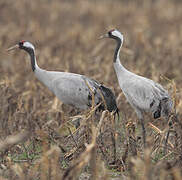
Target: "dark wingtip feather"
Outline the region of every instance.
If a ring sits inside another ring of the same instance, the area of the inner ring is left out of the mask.
[[[108,88],[102,85],[101,84],[100,89],[101,91],[106,103],[107,109],[107,110],[111,112],[113,111],[118,114],[119,114],[119,111],[116,103],[116,99],[112,91]]]

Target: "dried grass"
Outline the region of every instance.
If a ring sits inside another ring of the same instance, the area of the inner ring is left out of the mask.
[[[17,0],[0,0],[0,15],[1,19],[0,26],[0,92],[1,96],[0,103],[0,133],[1,137],[0,148],[0,179],[31,179],[108,179],[150,179],[154,180],[171,179],[178,180],[182,179],[182,95],[181,91],[182,87],[181,69],[182,63],[182,29],[181,25],[182,13],[182,3],[176,0],[172,1],[168,0],[148,1],[139,0],[133,1],[113,1],[109,0],[93,1],[86,0],[70,1],[63,0],[47,1],[39,0],[35,1]],[[102,113],[96,112],[93,98],[92,107],[88,111],[82,112],[71,107],[64,105],[37,80],[31,71],[29,59],[25,53],[18,51],[12,53],[12,55],[6,53],[5,49],[23,39],[30,41],[35,44],[38,63],[41,67],[50,70],[61,70],[83,74],[102,82],[113,89],[117,98],[117,103],[120,110],[120,118],[115,120],[113,114],[106,111]],[[130,70],[159,82],[169,89],[174,101],[174,109],[168,125],[163,119],[153,120],[150,116],[146,116],[147,139],[148,147],[144,151],[141,139],[141,131],[137,125],[136,115],[126,100],[119,87],[112,65],[114,42],[109,40],[101,41],[97,40],[99,36],[112,27],[116,27],[123,32],[125,40],[121,55],[122,64]],[[166,148],[165,141],[167,132],[170,132]]]

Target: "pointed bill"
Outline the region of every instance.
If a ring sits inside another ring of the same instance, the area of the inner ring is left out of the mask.
[[[110,36],[108,34],[103,34],[105,35],[101,35],[99,38],[99,40],[104,38],[108,38]]]
[[[7,49],[8,52],[15,49],[19,48],[19,45],[17,44]]]

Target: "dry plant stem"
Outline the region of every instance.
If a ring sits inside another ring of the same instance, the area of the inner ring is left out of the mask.
[[[99,104],[92,108],[90,110],[85,119],[88,120],[93,114],[93,112],[94,114],[96,110],[101,104],[100,102]]]
[[[162,77],[168,80],[172,84],[173,90],[173,96],[172,94],[173,98],[173,111],[176,116],[176,108],[177,104],[176,91],[176,83],[175,85],[174,81],[172,81],[165,77]],[[168,153],[167,152],[167,148],[168,140],[171,129],[170,125],[169,128],[168,128],[166,137],[164,145],[164,154]],[[169,126],[169,121],[171,121],[170,116],[169,116],[167,120]]]
[[[91,153],[91,157],[92,157],[90,161],[91,171],[91,179],[94,180],[96,179],[97,175],[97,170],[96,155],[96,139],[99,135],[101,126],[104,119],[106,115],[107,111],[103,111],[98,125],[97,128],[92,127],[92,142],[95,146],[93,148]]]
[[[94,144],[92,143],[86,146],[86,150],[82,153],[79,159],[77,160],[76,161],[72,166],[67,169],[63,175],[62,179],[67,180],[71,180],[76,179],[76,178],[79,174],[81,170],[89,161],[91,157],[91,151],[93,150],[94,146]]]
[[[176,83],[175,85],[174,81],[170,81],[168,78],[167,80],[171,82],[173,87],[173,105],[174,103],[173,110],[175,117],[176,115],[176,108],[177,104],[176,91]],[[167,131],[166,140],[165,139],[164,150],[164,154],[168,153],[167,152],[167,147],[169,135],[171,131],[171,128],[170,125]],[[167,120],[169,126],[169,122],[170,121],[171,121],[170,117],[169,116]]]
[[[90,179],[92,180],[96,180],[97,174],[97,170],[96,155],[96,146],[94,146],[91,152],[90,169],[91,167],[91,175]]]
[[[129,152],[131,152],[132,156],[136,156],[137,154],[137,148],[135,134],[135,124],[131,122],[130,121],[127,125],[127,130],[128,130],[127,134],[128,144],[127,142],[128,146]]]
[[[59,166],[59,156],[60,152],[58,148],[55,148],[54,152],[52,154],[53,156],[52,161],[51,165],[52,163],[52,177],[55,177],[55,180],[56,180],[60,179],[59,168],[58,164]]]
[[[106,162],[108,162],[108,160],[107,156],[103,150],[102,148],[104,148],[104,142],[103,144],[102,134],[100,135],[101,141],[101,146],[99,146],[99,148],[102,154],[104,159],[105,159]]]
[[[113,158],[114,156],[113,161],[115,164],[116,160],[116,145],[115,136],[113,132],[111,132],[111,137],[113,148]]]
[[[90,91],[91,91],[92,97],[92,109],[94,107],[95,103],[94,91],[92,89],[89,85],[87,81],[85,80],[84,80],[86,85],[87,85]]]
[[[136,141],[131,135],[129,138],[129,146],[132,156],[137,156],[137,149],[136,146],[137,148]]]
[[[90,86],[89,85],[87,81],[85,80],[86,85],[87,85],[91,92],[92,96],[92,109],[95,105],[95,99],[94,92]],[[106,110],[107,108],[106,102],[103,95],[103,93],[102,95],[100,88],[99,90],[100,94]],[[102,104],[100,103],[99,103],[100,105]]]
[[[111,117],[110,120],[111,120],[112,128],[110,134],[111,134],[111,138],[113,147],[113,163],[117,162],[116,161],[116,148],[117,150],[116,143],[116,139],[115,137],[116,127],[115,119],[112,112],[110,115],[109,113],[109,117]]]
[[[94,109],[95,103],[95,97],[94,92],[90,86],[89,85],[87,81],[85,80],[84,80],[86,84],[91,92],[92,96],[92,105],[91,109]],[[92,113],[91,115],[92,123],[94,123],[94,117]],[[89,133],[88,135],[87,137],[90,138],[88,137],[89,135]]]
[[[76,148],[78,148],[78,145],[76,141],[75,140],[70,128],[68,127],[67,127],[70,134],[75,144]]]
[[[99,146],[100,150],[103,155],[103,156],[106,160],[107,163],[108,161],[107,157],[102,149],[103,146],[104,148],[104,145],[101,132],[101,125],[106,115],[107,111],[103,111],[103,112],[98,125],[97,128],[97,134],[98,132],[97,138],[100,134],[101,144],[102,147]]]
[[[100,88],[99,90],[100,94],[105,107],[106,110],[107,108],[106,102],[103,95],[103,93],[102,95]]]
[[[153,129],[159,133],[160,136],[161,134],[161,138],[159,147],[160,147],[165,136],[165,131],[167,130],[164,130],[162,131],[151,123],[150,122],[148,123],[151,128],[152,126],[152,130]],[[168,140],[168,144],[172,147],[170,148],[174,148],[173,144],[169,141]],[[168,131],[169,131],[169,130],[168,129]]]
[[[167,131],[167,133],[164,145],[164,154],[166,154],[168,149],[167,144],[168,146],[168,141],[169,135],[171,131],[170,132],[170,127]]]
[[[127,156],[128,158],[129,146],[127,142],[126,146],[125,151],[122,157],[122,161],[125,165],[126,164]]]
[[[79,174],[79,173],[84,166],[91,160],[90,164],[91,164],[92,179],[95,179],[97,174],[96,171],[98,169],[94,168],[96,167],[96,156],[95,152],[96,138],[98,137],[100,130],[101,126],[107,111],[103,111],[103,112],[98,125],[96,128],[93,125],[92,128],[92,140],[91,144],[87,145],[86,144],[86,149],[81,155],[79,159],[75,161],[75,163],[69,168],[66,171],[63,175],[62,179],[67,180],[67,179],[71,180],[76,178]]]
[[[97,127],[96,136],[97,137],[98,137],[100,133],[100,129],[102,124],[105,117],[108,112],[106,109],[104,112],[103,110],[99,123]]]
[[[172,152],[170,152],[161,158],[159,162],[165,159],[170,156],[170,155],[174,153],[175,155],[175,153],[171,151]]]
[[[113,141],[114,145],[113,143],[114,149],[113,148],[114,157],[114,161],[116,161],[117,157],[117,147],[116,134],[116,121],[115,123],[116,120],[113,114],[113,113],[112,111],[111,116],[113,123],[114,127],[112,128],[114,128],[113,135],[113,139],[114,137]]]

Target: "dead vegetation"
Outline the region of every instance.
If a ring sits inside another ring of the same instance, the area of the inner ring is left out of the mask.
[[[87,0],[69,1],[65,0],[58,1],[38,0],[34,1],[18,0],[0,0],[0,90],[0,136],[0,179],[24,179],[28,180],[39,179],[131,179],[149,179],[153,180],[160,179],[171,179],[178,180],[182,179],[182,99],[181,95],[182,81],[182,50],[182,27],[181,23],[182,15],[182,3],[178,1],[163,0],[153,1],[145,1],[141,0],[133,1],[106,0],[96,1]],[[5,49],[23,39],[35,43],[38,65],[48,70],[61,70],[84,74],[106,84],[114,90],[120,111],[120,118],[114,120],[113,114],[109,114],[106,110],[102,113],[95,113],[95,106],[84,112],[62,104],[36,79],[31,71],[29,59],[22,51],[17,51],[10,54],[5,53]],[[123,64],[130,70],[159,82],[169,89],[175,104],[174,111],[168,124],[162,119],[154,120],[146,114],[147,141],[148,147],[145,151],[141,142],[141,132],[134,112],[125,99],[118,85],[112,65],[114,43],[110,41],[98,41],[98,37],[112,27],[116,27],[124,34],[125,40],[121,58]],[[167,145],[165,146],[166,134],[170,131]]]

